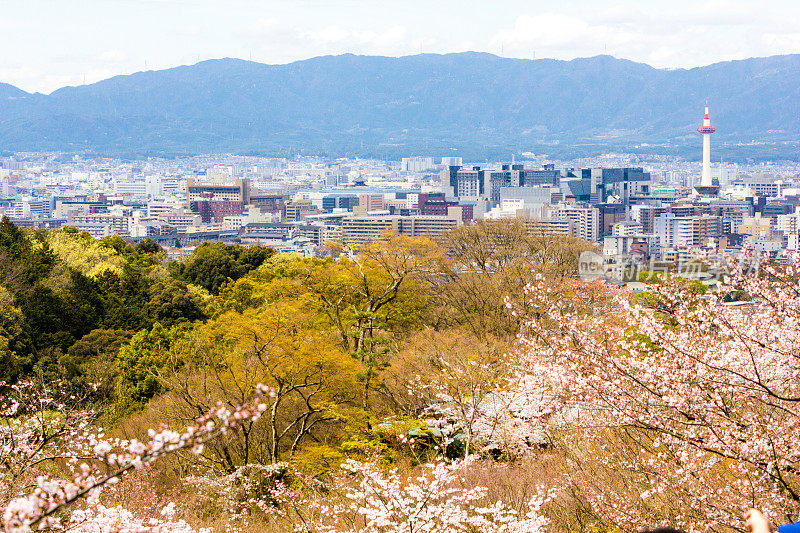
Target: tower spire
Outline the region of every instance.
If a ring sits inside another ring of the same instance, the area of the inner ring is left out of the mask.
[[[695,189],[702,195],[716,195],[718,188],[713,186],[710,169],[710,135],[715,132],[715,128],[710,123],[708,103],[706,99],[705,111],[703,125],[696,130],[703,135],[703,162],[700,186]]]

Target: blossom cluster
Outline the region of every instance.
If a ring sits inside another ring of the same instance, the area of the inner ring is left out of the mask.
[[[279,505],[290,506],[295,514],[294,526],[296,531],[316,531],[322,533],[339,533],[359,531],[369,533],[412,533],[416,531],[439,533],[454,531],[477,531],[489,533],[541,533],[550,521],[541,513],[542,506],[553,497],[553,493],[540,486],[526,504],[525,512],[521,512],[500,501],[486,504],[487,488],[480,486],[468,486],[462,476],[464,470],[474,466],[476,458],[472,456],[465,459],[449,462],[442,461],[420,465],[418,474],[406,478],[395,469],[387,470],[375,462],[348,460],[342,465],[343,473],[323,488],[327,498],[321,498],[319,490],[306,491],[288,490],[282,495],[279,490],[272,493]],[[340,498],[330,497],[336,493]]]
[[[10,500],[0,511],[4,531],[24,532],[32,529],[57,526],[61,523],[61,511],[68,505],[84,497],[90,506],[98,506],[100,492],[104,486],[116,484],[124,474],[134,469],[140,469],[168,454],[183,449],[190,449],[196,454],[201,454],[206,443],[246,420],[256,421],[268,407],[258,397],[254,400],[231,409],[219,402],[209,412],[195,420],[197,424],[178,431],[163,426],[156,430],[149,430],[148,441],[112,439],[105,438],[102,431],[90,432],[87,419],[39,415],[7,420],[2,434],[4,454],[15,461],[8,464],[19,464],[11,474],[19,476],[21,472],[33,472],[35,468],[47,461],[65,461],[72,473],[70,478],[64,479],[42,474],[36,476],[33,490]],[[270,393],[268,389],[259,386],[258,393]],[[50,401],[45,397],[39,402],[42,406]],[[56,432],[49,427],[56,421]]]
[[[133,513],[122,507],[107,507],[99,504],[85,510],[76,510],[72,512],[66,525],[69,530],[78,533],[115,533],[119,532],[134,533],[210,533],[211,529],[193,529],[188,523],[181,519],[175,520],[175,503],[170,503],[163,508],[161,512],[162,518],[156,518],[142,519],[135,517]]]
[[[788,520],[797,518],[800,508],[796,495],[800,489],[800,312],[797,268],[764,266],[758,273],[747,270],[743,262],[717,294],[701,295],[687,282],[668,278],[652,286],[649,293],[637,300],[620,291],[612,291],[609,307],[600,312],[583,312],[553,293],[540,279],[527,289],[530,298],[547,319],[527,320],[523,355],[551,378],[550,390],[574,403],[571,416],[550,422],[570,431],[564,443],[582,467],[573,469],[573,478],[595,509],[618,526],[633,530],[668,517],[671,522],[689,529],[737,523],[743,509],[754,504]],[[600,471],[630,473],[625,483],[604,482]],[[727,301],[732,294],[744,299],[733,306]],[[587,473],[587,463],[591,458],[598,469]]]

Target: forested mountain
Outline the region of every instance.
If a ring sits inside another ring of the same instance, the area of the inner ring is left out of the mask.
[[[55,231],[28,231],[19,229],[5,217],[0,222],[0,383],[42,375],[48,379],[64,378],[80,384],[91,378],[108,382],[106,371],[113,367],[117,351],[138,331],[151,329],[156,323],[166,328],[177,327],[207,318],[205,310],[209,300],[225,282],[239,278],[262,264],[274,251],[261,247],[245,248],[214,243],[199,246],[189,262],[171,265],[169,270],[162,265],[163,253],[155,243],[146,240],[134,247],[117,236],[96,240],[71,228]]]
[[[24,93],[8,85],[0,85],[0,147],[7,150],[54,150],[162,154],[233,151],[243,153],[280,154],[301,152],[340,155],[398,156],[416,153],[447,154],[452,148],[477,154],[498,150],[542,150],[556,153],[566,143],[572,150],[627,147],[642,143],[669,143],[663,150],[696,149],[696,131],[706,98],[711,103],[717,143],[760,141],[777,147],[800,132],[800,54],[719,63],[700,68],[667,70],[604,55],[567,61],[509,59],[483,53],[460,53],[443,55],[426,54],[396,58],[347,55],[320,57],[279,66],[233,59],[209,60],[190,66],[118,76],[90,85],[62,88],[48,95]],[[778,151],[789,156],[797,149],[785,146]]]

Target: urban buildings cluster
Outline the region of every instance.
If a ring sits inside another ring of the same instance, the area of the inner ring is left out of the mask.
[[[0,170],[0,213],[21,226],[43,228],[74,227],[97,238],[118,234],[135,242],[149,237],[175,254],[188,253],[196,243],[212,240],[249,245],[259,244],[310,255],[321,252],[329,241],[358,244],[380,238],[387,230],[411,236],[431,236],[480,219],[522,218],[531,233],[572,235],[596,244],[608,262],[624,260],[674,262],[740,249],[745,246],[776,255],[800,249],[800,167],[793,163],[765,165],[711,165],[709,137],[713,130],[706,114],[703,132],[705,152],[702,165],[664,157],[646,161],[619,154],[572,162],[551,162],[528,153],[521,162],[468,164],[457,157],[408,157],[399,162],[357,159],[325,160],[311,157],[288,159],[229,156],[207,156],[173,160],[126,161],[51,154],[20,154],[2,159]]]

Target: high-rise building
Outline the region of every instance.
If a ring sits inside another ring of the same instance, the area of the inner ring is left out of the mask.
[[[796,209],[793,213],[778,215],[777,220],[776,229],[783,232],[787,236],[800,234],[800,212]]]
[[[610,197],[614,197],[620,203],[627,204],[632,196],[641,195],[646,195],[650,194],[651,175],[640,167],[623,167],[619,168],[586,168],[581,170],[581,180],[589,185],[589,201],[594,204],[610,201]]]
[[[482,178],[482,173],[479,167],[475,167],[471,170],[465,169],[461,169],[457,171],[456,192],[456,196],[460,197],[476,198],[484,193],[484,184]]]
[[[318,214],[321,210],[310,200],[305,200],[301,199],[299,200],[295,200],[288,202],[285,206],[285,220],[288,222],[298,221],[303,220],[307,215]]]
[[[368,211],[377,211],[385,209],[386,206],[383,194],[359,194],[358,205],[361,209]]]
[[[544,218],[565,218],[573,221],[573,235],[590,242],[594,242],[598,241],[600,237],[599,230],[599,210],[595,207],[586,204],[566,203],[561,203],[553,206],[545,207],[542,212]]]
[[[627,206],[622,204],[600,204],[596,206],[599,213],[599,233],[598,238],[603,236],[610,235],[613,233],[612,229],[614,225],[627,219]]]
[[[401,170],[408,172],[425,172],[435,168],[434,158],[430,157],[410,157],[401,159]]]
[[[129,195],[143,200],[147,198],[147,184],[144,180],[132,179],[128,176],[119,176],[114,179],[113,185],[114,195]]]
[[[722,217],[709,215],[677,216],[673,213],[665,213],[656,217],[654,224],[654,233],[658,238],[661,247],[681,248],[706,245],[710,239],[715,239],[721,237],[723,232],[723,226]]]

